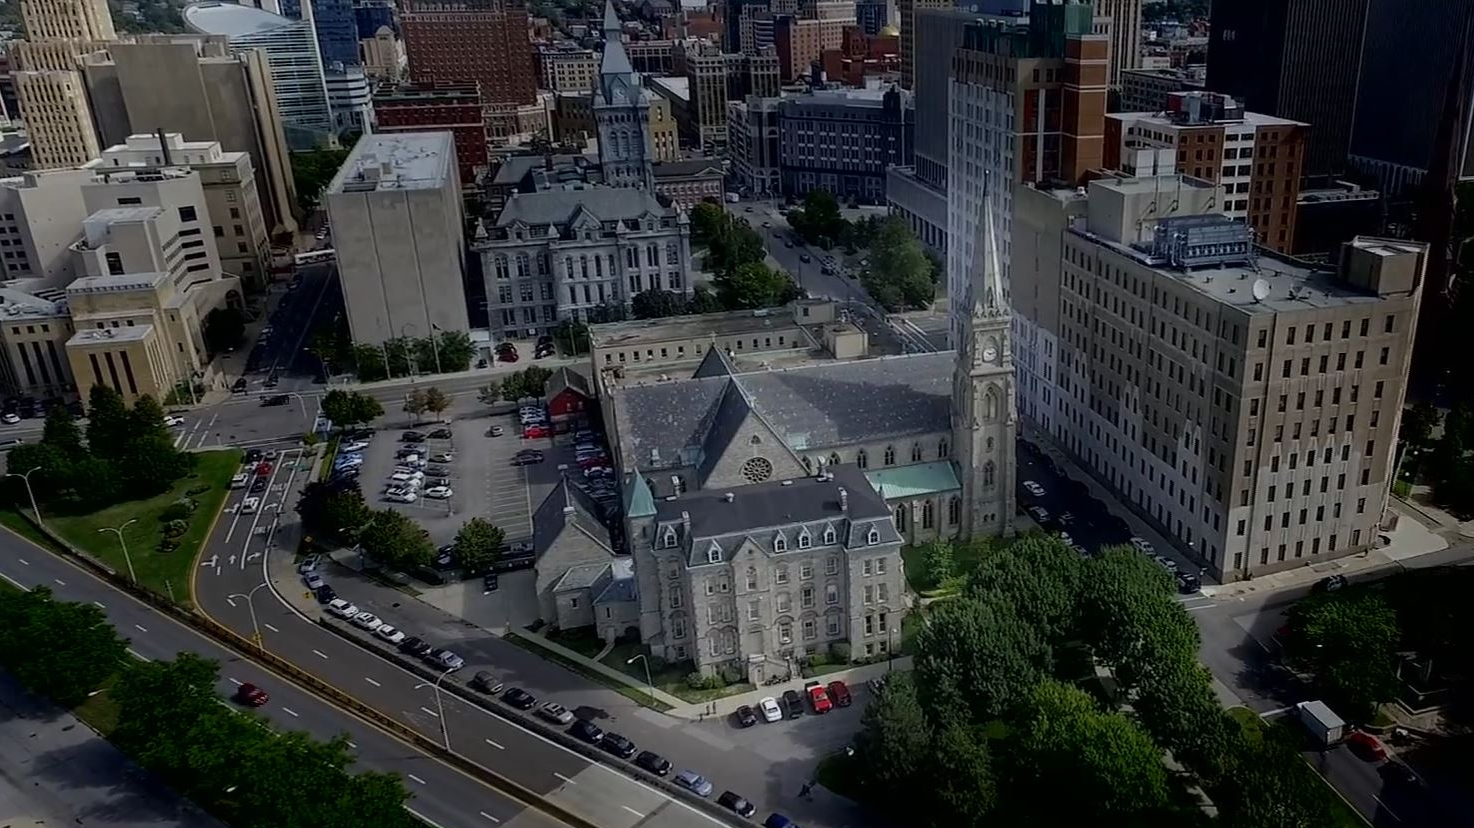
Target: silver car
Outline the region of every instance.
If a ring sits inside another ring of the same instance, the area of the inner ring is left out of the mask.
[[[675,775],[672,779],[675,784],[686,789],[699,796],[704,797],[710,796],[714,788],[713,784],[702,776],[692,771],[684,770]]]
[[[464,660],[459,656],[449,651],[444,651],[438,656],[437,661],[438,665],[449,671],[454,671],[462,669],[465,664]]]

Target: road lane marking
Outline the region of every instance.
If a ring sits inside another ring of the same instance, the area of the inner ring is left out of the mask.
[[[283,707],[282,710],[286,713],[294,717],[294,718],[299,717],[299,714],[289,708]]]
[[[574,780],[560,773],[554,772],[553,775],[568,784],[577,784]]]
[[[1401,818],[1387,806],[1385,802],[1377,794],[1372,794],[1372,798],[1380,805],[1384,812],[1391,816],[1398,822],[1402,822]]]
[[[274,626],[268,623],[262,625],[269,630],[275,633],[280,633],[280,630]]]
[[[229,681],[233,683],[238,686],[242,685],[242,681],[233,677],[228,677]]]
[[[364,677],[365,681],[376,687],[382,687],[381,683],[373,679],[368,677]]]
[[[328,655],[317,649],[313,649],[313,653],[323,659],[329,659]]]
[[[90,602],[97,607],[104,610],[106,609],[106,606],[100,602],[94,600],[94,601]]]
[[[55,583],[63,587],[66,587],[66,582],[58,578],[54,578]]]
[[[348,747],[355,750],[359,747],[351,741],[347,741],[346,743]]]
[[[433,717],[439,718],[438,714],[426,707],[422,706],[419,708],[424,712]]]
[[[646,815],[627,806],[621,805],[623,809],[632,814],[638,818],[643,819]]]
[[[504,746],[488,738],[487,737],[484,741],[488,744],[500,750],[505,750]]]
[[[29,587],[27,587],[22,583],[7,575],[0,573],[0,576],[13,585],[23,591],[29,591]]]
[[[147,662],[153,661],[147,657],[142,655],[132,648],[128,648],[128,652],[136,658],[142,661]]]
[[[28,561],[22,558],[17,558],[17,559],[21,564],[29,566],[30,564]]]
[[[495,823],[499,823],[500,820],[484,811],[480,811],[479,814],[483,817]]]
[[[142,632],[146,633],[149,631],[141,625],[134,623],[135,628]]]
[[[413,774],[407,774],[407,778],[421,785],[425,785],[428,784],[424,780]]]

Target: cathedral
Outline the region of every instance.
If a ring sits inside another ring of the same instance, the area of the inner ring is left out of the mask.
[[[988,212],[979,225],[966,300],[955,304],[958,350],[853,360],[823,360],[789,368],[739,367],[732,355],[711,347],[691,375],[625,383],[606,388],[606,426],[624,479],[624,535],[633,559],[640,635],[653,654],[671,661],[693,660],[699,670],[755,682],[791,674],[797,658],[818,653],[854,658],[874,657],[898,646],[905,585],[900,548],[938,538],[1011,534],[1015,505],[1015,419],[1009,309],[1002,291],[993,217]]]
[[[643,189],[653,194],[655,190],[653,167],[655,152],[650,125],[650,102],[639,75],[634,69],[624,46],[621,23],[611,2],[606,0],[603,25],[604,45],[599,71],[592,92],[592,109],[598,137],[599,160],[605,185],[614,187]]]

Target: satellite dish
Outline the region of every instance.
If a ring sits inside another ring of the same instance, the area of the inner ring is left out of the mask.
[[[1271,290],[1270,284],[1264,278],[1257,278],[1251,287],[1252,294],[1256,302],[1260,302],[1269,297]]]

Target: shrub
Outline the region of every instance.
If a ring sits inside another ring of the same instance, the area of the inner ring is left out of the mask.
[[[713,678],[719,679],[711,689],[721,689],[729,685],[738,683],[743,680],[743,675],[740,669],[734,666],[727,666],[722,669],[719,676]]]
[[[186,493],[189,496],[194,497],[208,492],[211,488],[210,484],[205,483],[194,486],[188,489]]]
[[[183,535],[188,529],[188,522],[184,520],[170,520],[165,525],[163,531],[164,537],[169,538],[176,538]]]
[[[814,667],[824,666],[830,663],[828,655],[821,652],[817,652],[807,657],[807,662],[809,666]]]
[[[172,503],[160,513],[160,520],[166,523],[177,520],[187,520],[198,505],[193,499],[186,497]]]
[[[178,549],[180,544],[178,538],[168,537],[164,537],[160,542],[158,546],[158,552],[166,554],[172,552]]]
[[[685,677],[685,682],[690,689],[699,690],[706,688],[707,677],[699,672],[692,672]]]
[[[301,441],[304,446],[310,447],[314,446],[318,443],[320,438],[318,436],[315,432],[306,432]]]
[[[836,663],[845,663],[851,661],[851,645],[846,641],[838,641],[830,645],[830,651]]]

